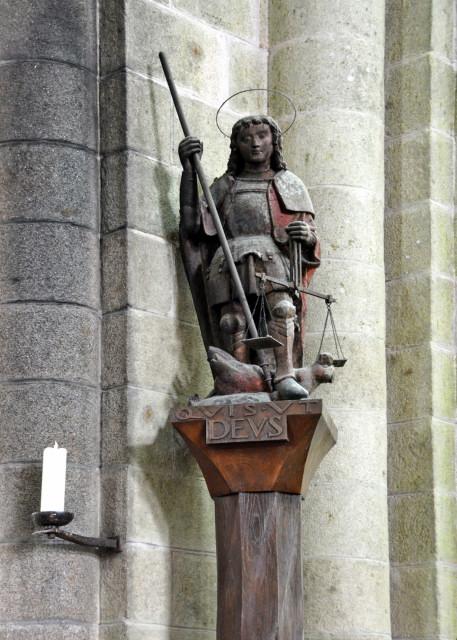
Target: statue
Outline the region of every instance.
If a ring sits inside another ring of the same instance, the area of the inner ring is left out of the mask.
[[[179,144],[179,154],[183,168],[180,197],[180,238],[182,255],[204,341],[215,380],[215,394],[272,392],[280,399],[299,399],[308,397],[308,390],[323,381],[331,381],[333,373],[331,357],[322,359],[317,384],[312,367],[303,368],[302,359],[305,327],[306,297],[291,281],[306,288],[320,262],[319,244],[314,223],[314,210],[306,188],[300,179],[288,170],[282,154],[282,136],[278,124],[270,116],[249,116],[239,120],[233,127],[230,143],[231,152],[226,173],[212,184],[211,192],[245,296],[256,321],[261,322],[263,313],[275,346],[268,353],[250,348],[247,332],[249,322],[244,312],[213,222],[204,200],[199,200],[196,174],[191,161],[192,156],[202,153],[201,141],[189,135]],[[272,386],[265,371],[272,370]],[[323,366],[328,371],[322,376]],[[258,309],[258,300],[264,308]]]

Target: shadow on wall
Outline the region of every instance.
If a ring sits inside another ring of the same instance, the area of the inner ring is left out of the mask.
[[[129,389],[131,409],[136,415],[129,418],[142,421],[135,430],[141,440],[129,445],[130,489],[128,499],[136,503],[134,522],[130,522],[130,539],[153,545],[149,554],[142,554],[141,563],[152,564],[148,567],[135,567],[136,557],[131,558],[133,572],[141,577],[148,568],[149,576],[145,581],[153,587],[153,594],[138,577],[132,587],[132,616],[139,622],[149,622],[167,627],[182,627],[198,629],[203,633],[215,628],[216,614],[216,579],[214,507],[199,469],[180,437],[173,429],[167,418],[170,407],[187,403],[187,392],[194,381],[184,372],[195,370],[195,358],[201,358],[202,348],[196,356],[194,347],[189,349],[189,337],[197,334],[195,327],[189,334],[189,323],[177,322],[173,324],[175,345],[169,357],[178,358],[179,368],[168,393],[149,391],[136,395],[136,390]],[[154,165],[154,176],[161,189],[159,211],[155,212],[161,217],[165,229],[174,205],[170,196],[172,185],[166,166],[156,161]],[[190,296],[179,296],[175,313],[178,318],[187,317],[186,306]],[[157,128],[157,109],[151,84],[150,99],[153,126]],[[156,140],[161,140],[156,129]],[[177,238],[174,234],[168,240]],[[195,380],[196,390],[199,380]]]

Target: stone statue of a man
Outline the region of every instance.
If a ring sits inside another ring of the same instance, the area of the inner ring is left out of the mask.
[[[282,139],[278,124],[269,116],[249,116],[238,121],[233,127],[230,146],[231,152],[226,173],[212,184],[211,192],[251,310],[260,293],[260,283],[263,282],[269,315],[270,333],[282,341],[282,346],[275,346],[271,355],[274,388],[281,400],[307,397],[308,393],[297,379],[296,370],[301,367],[304,336],[305,297],[286,285],[291,281],[290,252],[294,242],[300,245],[302,284],[306,287],[319,263],[319,247],[315,229],[313,207],[306,188],[300,179],[288,170],[282,156]],[[219,347],[244,364],[256,364],[256,355],[243,340],[246,336],[246,320],[235,291],[221,246],[205,202],[198,197],[196,176],[190,159],[193,154],[202,152],[202,146],[198,138],[188,137],[180,143],[179,152],[183,168],[180,199],[181,226],[180,231],[182,254],[206,347]],[[256,273],[266,275],[262,282]]]

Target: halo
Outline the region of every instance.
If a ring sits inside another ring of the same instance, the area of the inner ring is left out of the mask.
[[[296,119],[297,113],[296,107],[290,97],[280,91],[271,89],[261,88],[254,88],[240,91],[232,95],[223,102],[220,106],[216,114],[216,124],[220,132],[226,137],[230,138],[231,136],[226,134],[219,125],[218,120],[219,113],[223,107],[228,101],[237,96],[244,93],[258,91],[263,91],[267,92],[276,93],[282,96],[287,99],[292,106],[294,111],[294,115],[293,119],[291,123],[284,132],[282,132],[283,135],[288,132],[293,125]]]

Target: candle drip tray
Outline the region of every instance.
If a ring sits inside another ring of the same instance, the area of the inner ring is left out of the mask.
[[[48,528],[57,528],[68,524],[74,519],[74,514],[70,512],[43,511],[41,512],[36,512],[32,514],[33,520],[37,526]],[[40,530],[34,533],[37,534],[42,533]]]

